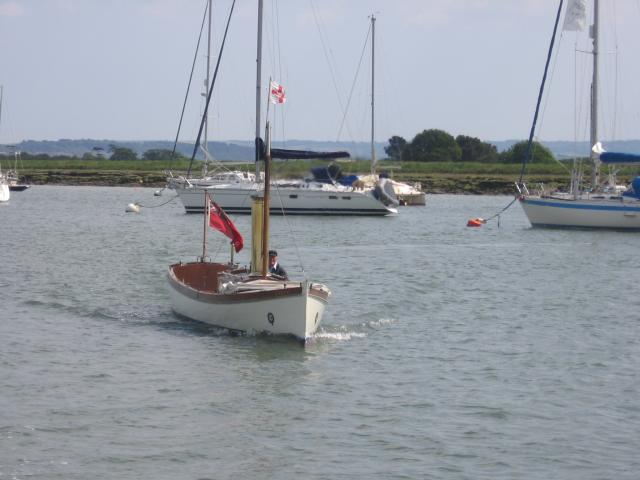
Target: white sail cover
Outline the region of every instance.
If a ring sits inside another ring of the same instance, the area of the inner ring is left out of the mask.
[[[586,0],[569,0],[567,4],[563,29],[567,31],[583,31],[586,26]]]

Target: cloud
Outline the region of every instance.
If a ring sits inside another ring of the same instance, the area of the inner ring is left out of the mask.
[[[0,17],[4,16],[9,17],[16,17],[21,16],[25,14],[25,10],[18,2],[14,1],[10,1],[8,2],[4,2],[0,3]]]

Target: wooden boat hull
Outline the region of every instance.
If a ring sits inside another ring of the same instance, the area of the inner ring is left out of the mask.
[[[530,196],[522,196],[519,201],[525,213],[533,227],[569,228],[597,228],[617,230],[640,230],[640,201],[621,197],[617,199],[601,198],[578,199]]]
[[[237,290],[224,291],[225,285],[218,286],[210,275],[208,285],[195,283],[183,275],[183,271],[190,268],[204,270],[203,265],[216,265],[218,264],[173,264],[169,269],[168,276],[169,292],[173,310],[179,315],[211,325],[236,331],[285,335],[291,335],[302,340],[308,339],[317,329],[321,322],[330,294],[326,287],[316,284],[259,279],[254,281],[237,285]]]

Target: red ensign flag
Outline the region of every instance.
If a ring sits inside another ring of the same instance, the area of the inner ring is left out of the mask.
[[[209,226],[218,230],[231,239],[234,246],[235,251],[238,252],[243,248],[243,238],[233,223],[221,207],[211,200],[210,203]]]

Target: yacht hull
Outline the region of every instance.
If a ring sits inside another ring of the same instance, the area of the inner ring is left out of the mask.
[[[361,215],[382,216],[397,213],[397,209],[387,206],[373,196],[372,191],[362,191],[347,188],[335,191],[330,190],[298,187],[280,187],[272,186],[271,191],[270,213],[276,215],[280,214],[295,215]],[[206,189],[220,206],[228,213],[251,213],[251,197],[262,191],[255,187],[226,185],[206,187]],[[205,188],[200,187],[176,188],[187,213],[204,213],[204,194]]]
[[[611,198],[595,198],[581,199],[528,196],[522,196],[519,201],[532,226],[537,227],[566,228],[594,228],[622,230],[640,230],[640,201],[623,197]]]

